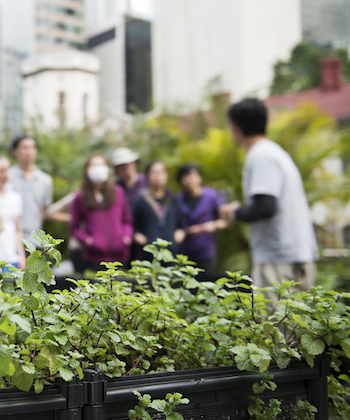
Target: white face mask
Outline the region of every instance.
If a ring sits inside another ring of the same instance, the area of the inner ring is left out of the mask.
[[[94,165],[89,167],[88,166],[87,173],[89,180],[94,183],[104,182],[108,180],[109,176],[109,169],[107,166],[103,165]]]

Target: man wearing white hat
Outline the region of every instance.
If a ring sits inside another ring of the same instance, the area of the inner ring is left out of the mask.
[[[122,186],[124,190],[130,206],[131,207],[133,200],[142,189],[147,187],[147,182],[145,176],[137,172],[137,164],[140,157],[138,153],[134,152],[124,146],[115,150],[112,154],[112,164],[115,168],[115,172],[118,177],[117,183]]]

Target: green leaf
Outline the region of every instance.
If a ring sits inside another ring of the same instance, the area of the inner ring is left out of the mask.
[[[46,265],[44,269],[41,272],[40,270],[38,280],[40,283],[44,283],[49,286],[56,283],[51,269]]]
[[[265,389],[266,388],[265,385],[261,385],[258,383],[254,383],[252,387],[253,392],[258,394],[263,392]]]
[[[25,246],[26,251],[30,253],[31,254],[36,251],[36,246],[34,244],[27,240],[23,239],[21,239],[21,240]]]
[[[34,374],[35,372],[35,365],[32,363],[28,362],[23,365],[22,366],[23,371],[30,374]]]
[[[110,337],[112,341],[116,343],[120,343],[121,339],[119,335],[115,333],[111,332],[108,332],[108,336]]]
[[[36,380],[34,383],[34,389],[35,393],[41,393],[43,391],[44,387],[44,381],[42,380]]]
[[[154,245],[146,245],[143,249],[144,251],[152,254],[154,258],[158,253],[158,248]]]
[[[322,354],[325,348],[325,342],[320,339],[314,337],[308,334],[304,334],[301,338],[301,343],[304,348],[305,346],[305,348],[310,355],[317,355]]]
[[[38,287],[38,275],[37,273],[33,273],[29,271],[26,270],[23,277],[23,289],[28,293],[36,291]]]
[[[342,348],[342,349],[345,353],[347,358],[350,358],[350,339],[346,339],[341,341],[340,340],[340,344]]]
[[[148,413],[144,408],[137,406],[134,407],[137,416],[142,420],[152,420],[151,416]]]
[[[57,250],[57,249],[53,249],[49,252],[49,256],[56,261],[56,266],[58,269],[59,265],[59,261],[60,262],[62,257],[60,251]]]
[[[37,310],[39,306],[39,302],[37,298],[35,296],[31,295],[23,299],[23,303],[26,308],[33,311]]]
[[[39,229],[32,231],[31,235],[33,239],[37,241],[38,243],[44,247],[47,243],[46,235],[45,231],[41,230],[42,229]]]
[[[82,380],[83,380],[84,376],[84,374],[82,368],[80,366],[80,365],[76,367],[76,370],[79,376],[79,379]]]
[[[302,319],[300,315],[296,314],[292,314],[292,316],[291,316],[294,321],[301,326],[316,334],[314,330],[305,322]]]
[[[14,372],[15,371],[15,367],[10,350],[1,344],[0,345],[0,377],[7,375],[11,376]]]
[[[62,379],[68,382],[72,380],[74,376],[74,374],[72,370],[66,367],[63,367],[59,368],[59,373]]]
[[[10,325],[8,318],[0,318],[0,321],[2,321],[0,324],[0,330],[11,336],[15,334],[16,332],[16,324],[12,324]]]
[[[26,319],[19,315],[15,314],[11,314],[10,316],[9,314],[9,319],[13,322],[14,322],[25,331],[29,333],[31,333],[31,329],[32,330],[30,322]]]
[[[63,334],[58,334],[60,335],[54,335],[54,337],[60,345],[64,345],[68,342],[68,338],[67,336]]]
[[[146,370],[150,368],[151,363],[147,360],[144,360],[142,364],[144,369],[146,369]]]
[[[150,407],[155,409],[156,410],[160,412],[164,412],[167,404],[168,403],[164,400],[155,399],[150,405]]]
[[[15,371],[11,378],[14,385],[19,389],[23,391],[28,392],[31,388],[33,384],[33,381],[34,375],[26,372],[23,370],[22,366],[18,366]]]
[[[130,420],[135,420],[137,419],[137,415],[135,410],[131,409],[128,412],[128,416]]]
[[[27,270],[31,272],[32,273],[38,273],[43,270],[47,265],[47,261],[40,251],[35,251],[35,252],[28,256],[26,263]]]

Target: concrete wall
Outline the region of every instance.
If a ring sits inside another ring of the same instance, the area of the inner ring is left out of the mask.
[[[222,89],[231,93],[232,99],[238,99],[247,94],[257,94],[264,96],[271,81],[273,64],[276,60],[287,58],[292,47],[301,40],[300,7],[299,0],[179,0],[157,0],[153,31],[153,81],[155,101],[157,105],[173,105],[177,103],[195,104],[199,102],[204,88],[210,79],[221,75],[222,81]]]

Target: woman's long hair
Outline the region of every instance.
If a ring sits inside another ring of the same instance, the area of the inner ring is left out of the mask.
[[[95,157],[102,157],[105,161],[108,167],[108,162],[104,156],[100,154],[92,154],[88,159],[84,166],[82,180],[82,188],[81,186],[82,196],[83,200],[87,208],[91,209],[100,208],[106,209],[110,207],[116,200],[115,186],[111,178],[104,182],[102,187],[101,192],[103,199],[101,203],[97,202],[94,193],[93,183],[91,181],[88,176],[87,171],[91,161]]]

